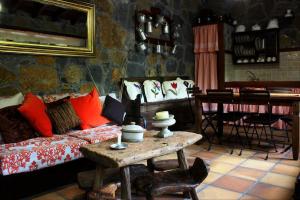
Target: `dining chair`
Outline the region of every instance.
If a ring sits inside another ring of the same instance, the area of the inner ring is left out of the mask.
[[[252,128],[251,139],[252,141],[255,134],[258,141],[258,145],[261,146],[262,136],[265,135],[265,141],[273,146],[277,153],[277,149],[274,137],[272,125],[281,118],[276,115],[272,115],[272,106],[270,102],[270,92],[267,90],[241,90],[240,93],[241,104],[255,105],[256,107],[255,111],[249,114],[243,119],[243,123],[247,125],[246,131],[246,135],[248,135],[251,128]],[[264,112],[260,111],[259,109],[262,104],[264,107]],[[269,148],[266,155],[265,160],[267,160],[269,155]],[[259,134],[259,128],[262,128]],[[268,128],[269,134],[267,131]]]
[[[207,92],[207,96],[213,100],[214,99],[222,99],[222,101],[227,102],[226,104],[229,106],[232,106],[239,109],[235,110],[218,113],[217,118],[223,122],[223,123],[232,124],[232,127],[229,135],[227,138],[228,141],[231,142],[231,138],[235,139],[235,141],[233,141],[231,150],[230,154],[234,154],[233,153],[235,147],[235,143],[240,143],[241,147],[239,155],[241,155],[244,148],[243,138],[241,137],[240,130],[240,123],[243,117],[244,117],[244,113],[240,112],[240,107],[239,103],[233,101],[234,99],[234,94],[232,89],[209,89],[205,92]],[[225,104],[221,105],[224,107]]]
[[[208,149],[209,152],[210,150],[212,145],[212,141],[213,141],[216,134],[217,134],[217,130],[215,125],[214,124],[215,119],[217,112],[217,110],[212,109],[212,108],[209,103],[208,110],[206,110],[204,109],[203,104],[201,104],[202,114],[203,117],[202,124],[204,124],[204,126],[202,126],[202,133],[204,137],[205,137],[209,144]],[[193,121],[195,124],[195,112],[192,105],[192,96],[194,96],[196,94],[201,94],[202,92],[203,91],[198,88],[200,87],[195,87],[187,88],[187,92],[190,108],[191,112],[193,115]],[[208,128],[212,128],[212,132],[208,133]]]

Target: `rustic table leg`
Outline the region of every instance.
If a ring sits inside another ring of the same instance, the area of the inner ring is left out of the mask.
[[[98,199],[96,200],[100,199],[100,192],[103,182],[104,169],[103,168],[101,165],[97,164],[96,169],[95,178],[94,182],[93,189],[88,195],[88,199],[93,200]]]
[[[294,102],[293,105],[293,114],[292,135],[292,144],[293,158],[294,160],[298,160],[299,152],[299,127],[299,119],[300,121],[299,115],[299,111],[300,103],[298,102]]]
[[[123,167],[120,169],[121,175],[121,199],[127,200],[131,200],[131,190],[130,175],[130,171],[129,166],[125,166],[127,167]]]
[[[184,154],[184,150],[183,149],[178,151],[177,150],[177,154],[179,166],[182,169],[188,169],[189,167],[187,160]],[[198,200],[198,198],[197,193],[195,189],[193,189],[189,194],[192,199],[194,200]],[[189,195],[185,193],[184,196],[188,196]]]
[[[147,168],[150,170],[148,171],[154,172],[154,164],[155,166],[154,162],[154,158],[150,158],[152,159],[148,159],[147,162]]]

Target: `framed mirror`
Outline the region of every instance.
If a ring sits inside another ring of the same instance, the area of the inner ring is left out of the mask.
[[[93,4],[86,3],[84,2],[76,3],[63,0],[2,0],[0,3],[0,52],[5,52],[27,54],[39,54],[65,56],[94,56],[95,24],[95,8]]]

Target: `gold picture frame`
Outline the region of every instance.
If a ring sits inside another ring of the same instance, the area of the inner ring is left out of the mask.
[[[91,57],[95,56],[95,5],[93,4],[82,2],[72,2],[64,0],[28,0],[25,2],[32,2],[45,5],[45,7],[52,7],[57,6],[60,10],[65,9],[68,11],[82,12],[84,16],[83,17],[83,23],[86,19],[86,29],[83,27],[84,30],[86,30],[85,36],[87,38],[80,39],[82,46],[80,46],[77,40],[78,46],[74,45],[68,45],[67,43],[61,44],[51,44],[44,41],[49,39],[49,42],[53,42],[55,38],[66,41],[74,38],[55,35],[47,34],[29,31],[18,30],[18,26],[16,29],[10,29],[0,27],[0,34],[2,30],[2,35],[11,35],[9,31],[16,33],[19,35],[26,35],[27,39],[33,38],[30,35],[37,35],[41,38],[43,38],[43,42],[24,42],[22,37],[20,41],[8,40],[0,40],[0,52],[13,53],[24,54],[43,55],[66,56],[72,56]]]

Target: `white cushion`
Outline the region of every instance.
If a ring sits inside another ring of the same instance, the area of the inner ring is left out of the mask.
[[[155,102],[164,100],[164,98],[162,92],[161,83],[159,81],[153,80],[147,80],[143,82],[145,94],[148,103],[149,102]]]
[[[184,80],[178,77],[176,80],[179,82],[181,82],[185,89],[185,92],[187,88],[191,88],[194,87],[195,84],[193,80]],[[190,98],[192,95],[193,94],[190,94]]]
[[[135,100],[138,94],[142,94],[142,92],[141,86],[140,83],[136,82],[130,82],[125,80],[124,83],[124,84],[126,87],[128,95],[130,99],[131,100]],[[141,95],[141,102],[144,103],[144,99],[143,95]]]
[[[24,99],[24,97],[22,93],[18,93],[12,96],[6,97],[1,97],[0,100],[0,109],[6,107],[11,106],[18,105],[22,103]]]
[[[165,93],[165,98],[166,100],[175,99],[180,99],[187,98],[187,94],[186,87],[184,86],[182,81],[174,80],[170,81],[164,81],[162,85],[163,91],[164,95]]]

